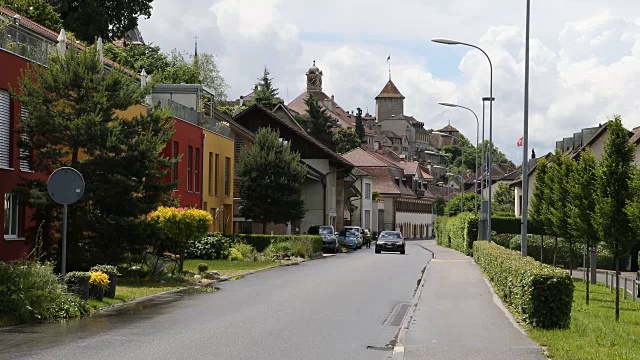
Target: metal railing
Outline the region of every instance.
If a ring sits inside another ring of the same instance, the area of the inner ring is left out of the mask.
[[[231,137],[231,130],[229,125],[207,116],[200,112],[169,99],[161,99],[155,102],[160,104],[160,106],[169,110],[171,115],[175,117],[211,131],[219,135],[227,137]]]
[[[0,48],[46,66],[48,63],[49,55],[56,52],[56,46],[52,42],[29,34],[13,24],[9,25],[2,24],[0,20]]]
[[[621,282],[623,283],[624,289],[624,299],[627,299],[628,294],[632,295],[632,300],[634,303],[640,294],[640,279],[633,279],[626,277],[620,277]],[[610,292],[613,293],[615,288],[615,271],[605,271],[605,286],[610,289]],[[628,286],[631,285],[631,287]]]

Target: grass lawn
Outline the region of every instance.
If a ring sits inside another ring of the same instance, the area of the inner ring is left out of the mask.
[[[95,299],[89,299],[87,302],[91,308],[98,309],[115,304],[127,302],[139,298],[183,287],[186,285],[181,282],[166,282],[165,284],[155,281],[147,281],[143,279],[133,279],[119,278],[116,289],[116,295],[114,299],[107,298],[105,297],[102,302]]]
[[[574,279],[575,289],[574,293],[570,328],[566,330],[555,330],[549,331],[534,329],[528,329],[531,338],[547,348],[550,357],[555,360],[566,359],[576,360],[607,359],[621,360],[626,359],[640,359],[640,298],[634,304],[631,299],[631,294],[624,300],[622,282],[620,293],[620,321],[616,324],[615,317],[615,295],[602,285],[590,286],[590,306],[585,305],[585,286],[582,281]]]
[[[256,270],[276,265],[279,263],[272,261],[240,261],[218,260],[208,260],[186,259],[184,263],[184,270],[196,273],[198,272],[197,267],[198,263],[205,263],[209,265],[209,270],[216,270],[223,276],[234,276],[247,271]]]

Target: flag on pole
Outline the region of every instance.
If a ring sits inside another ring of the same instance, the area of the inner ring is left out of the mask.
[[[517,144],[518,147],[522,147],[523,145],[523,137],[522,137],[518,139]]]

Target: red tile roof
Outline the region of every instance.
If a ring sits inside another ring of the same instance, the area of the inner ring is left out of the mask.
[[[405,98],[400,92],[393,82],[390,79],[376,98],[376,99],[381,98],[399,98],[403,99]]]
[[[371,155],[371,153],[361,148],[357,148],[347,153],[342,155],[348,161],[358,167],[383,167],[388,165],[386,163]]]
[[[438,130],[441,132],[447,132],[445,133],[454,132],[460,132],[457,129],[449,124],[447,126],[442,129]]]
[[[401,195],[402,193],[391,174],[388,167],[365,167],[367,168],[360,168],[373,176],[374,176],[373,182],[373,189],[384,195]]]

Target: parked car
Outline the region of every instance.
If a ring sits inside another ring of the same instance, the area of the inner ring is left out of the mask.
[[[362,247],[364,240],[364,229],[358,226],[345,226],[344,229],[349,230],[355,231],[358,235],[358,249],[362,248]]]
[[[338,241],[339,245],[345,247],[350,248],[355,250],[359,248],[358,243],[359,234],[352,230],[344,229],[338,233]],[[360,246],[361,248],[361,241]]]
[[[383,231],[379,235],[375,245],[375,253],[379,254],[383,251],[388,252],[398,252],[401,254],[405,254],[406,244],[401,232],[397,231]]]
[[[323,252],[337,253],[338,247],[338,242],[336,234],[333,226],[326,226],[314,225],[308,228],[307,234],[312,235],[320,235],[323,240]]]

